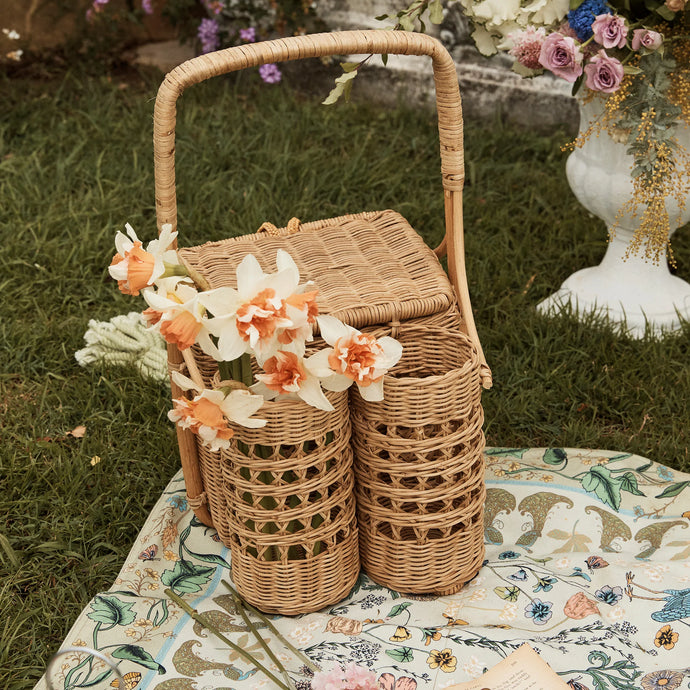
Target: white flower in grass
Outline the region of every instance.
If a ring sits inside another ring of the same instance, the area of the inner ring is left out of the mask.
[[[262,397],[243,389],[233,390],[227,394],[220,390],[199,389],[195,383],[178,372],[173,372],[172,379],[182,390],[195,390],[198,394],[191,401],[183,398],[173,400],[174,407],[168,414],[169,419],[183,428],[188,429],[200,437],[203,443],[213,451],[227,448],[234,433],[228,426],[228,420],[251,429],[265,426],[266,420],[251,417],[260,409],[264,401]]]
[[[209,328],[212,334],[218,337],[218,348],[222,360],[231,361],[246,353],[254,352],[260,364],[274,355],[281,345],[279,337],[289,330],[298,327],[288,316],[288,301],[295,293],[299,294],[299,272],[292,258],[282,250],[278,250],[276,261],[278,271],[272,275],[264,273],[255,257],[248,254],[237,267],[237,290],[225,288],[202,294],[202,302],[213,317],[209,322]]]
[[[200,299],[201,294],[193,286],[175,279],[167,279],[160,290],[144,290],[142,294],[149,307],[144,313],[144,317],[151,326],[159,331],[167,342],[177,345],[181,351],[198,343],[204,352],[215,359],[220,359],[219,353],[210,336],[209,329],[209,321],[206,317],[206,311]]]
[[[172,225],[168,224],[163,225],[159,238],[152,240],[144,251],[141,243],[130,224],[126,224],[127,235],[118,231],[115,238],[116,253],[108,270],[111,277],[118,281],[119,288],[124,294],[138,295],[141,290],[150,286],[165,273],[165,263],[172,264],[178,263],[176,251],[169,248],[177,236],[177,232],[172,232]]]
[[[300,398],[309,405],[325,411],[333,411],[333,407],[324,394],[317,376],[308,369],[307,362],[293,352],[279,351],[263,364],[264,373],[256,375],[258,382],[249,388],[252,392],[262,395],[264,399],[271,400],[281,395]]]
[[[379,401],[383,399],[383,375],[398,362],[402,354],[402,345],[396,340],[387,336],[378,339],[370,335],[364,334],[331,316],[321,316],[317,318],[322,337],[330,346],[307,359],[307,366],[320,378],[325,389],[333,391],[341,391],[347,389],[353,382],[357,384],[361,397],[368,401]]]

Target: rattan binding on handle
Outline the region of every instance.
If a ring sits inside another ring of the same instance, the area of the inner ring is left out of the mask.
[[[447,253],[449,277],[455,289],[467,333],[480,355],[483,387],[488,388],[492,385],[491,374],[483,353],[473,318],[465,268],[462,208],[462,192],[464,181],[464,160],[462,108],[455,65],[450,55],[438,40],[424,34],[396,31],[365,30],[327,33],[292,37],[234,47],[196,57],[180,65],[168,73],[158,92],[154,112],[154,169],[157,219],[158,227],[169,222],[176,230],[177,222],[177,206],[175,180],[175,133],[177,100],[186,88],[215,76],[268,63],[334,55],[378,53],[377,54],[426,55],[432,58],[435,85],[441,160],[442,184],[444,189],[446,237],[436,251],[441,256]]]

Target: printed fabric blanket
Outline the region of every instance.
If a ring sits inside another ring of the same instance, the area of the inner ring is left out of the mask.
[[[383,690],[432,690],[474,678],[528,641],[573,690],[670,690],[690,687],[690,476],[632,454],[596,450],[491,448],[486,451],[487,498],[485,520],[486,556],[479,574],[457,594],[442,597],[410,596],[385,589],[362,574],[348,598],[316,613],[272,619],[282,634],[325,670],[351,660],[378,673]],[[118,662],[128,690],[198,690],[272,688],[274,684],[170,601],[162,591],[170,587],[201,613],[206,614],[227,637],[274,669],[238,614],[222,581],[230,578],[228,551],[218,540],[214,530],[200,524],[186,502],[183,476],[178,472],[157,502],[111,590],[96,595],[75,623],[63,646],[90,646]],[[81,651],[61,655],[51,673],[55,688],[117,687],[120,683],[107,665]],[[309,674],[261,623],[259,629],[287,668],[297,690],[310,689]],[[45,677],[35,688],[46,689]]]

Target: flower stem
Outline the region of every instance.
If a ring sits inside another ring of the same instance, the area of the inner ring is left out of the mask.
[[[233,588],[231,595],[239,613],[245,623],[261,646],[270,658],[276,665],[283,676],[289,686],[291,682],[286,670],[283,665],[267,644],[256,627],[251,621],[248,616],[243,601],[237,592]]]
[[[251,366],[250,353],[245,353],[239,358],[240,374],[240,380],[248,387],[255,383]]]
[[[315,672],[322,670],[316,665],[300,650],[295,647],[280,633],[266,616],[250,604],[242,599],[238,592],[223,578],[222,583],[233,595],[239,599],[243,607],[256,615],[287,648],[291,651],[308,667]]]
[[[227,638],[209,621],[189,605],[170,589],[163,590],[167,596],[179,606],[191,617],[225,643],[242,657],[253,665],[277,685],[284,690],[291,690],[290,686],[280,680],[250,654]]]

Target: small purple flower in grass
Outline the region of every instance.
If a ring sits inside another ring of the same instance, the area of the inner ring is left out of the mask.
[[[219,45],[219,39],[218,35],[219,27],[216,21],[212,19],[205,18],[200,21],[197,33],[197,36],[201,43],[202,53],[208,53],[217,49]]]
[[[256,29],[253,27],[249,27],[244,29],[240,29],[239,33],[240,39],[246,42],[251,43],[256,42]]]
[[[532,618],[536,625],[544,625],[552,616],[552,602],[543,602],[539,599],[535,599],[525,607],[525,617]]]
[[[154,14],[153,0],[142,0],[141,5],[141,7],[145,14],[150,15]]]
[[[262,80],[266,83],[271,84],[275,84],[281,81],[282,74],[277,65],[273,63],[269,63],[259,67],[259,73]]]

